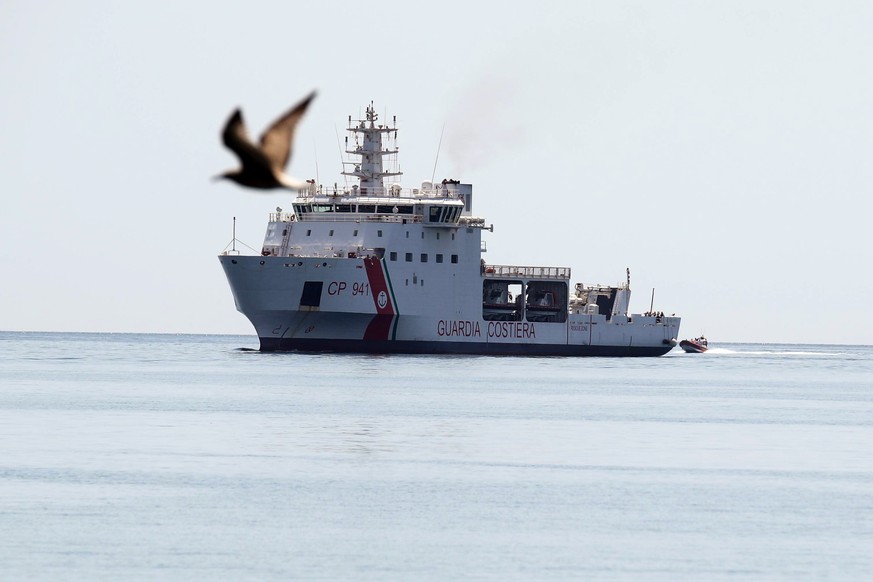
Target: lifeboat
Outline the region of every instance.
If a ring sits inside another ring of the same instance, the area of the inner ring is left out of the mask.
[[[679,347],[687,353],[702,353],[708,351],[708,341],[705,337],[701,336],[693,339],[684,339],[679,343]]]

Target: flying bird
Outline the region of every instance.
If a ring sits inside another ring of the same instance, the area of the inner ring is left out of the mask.
[[[314,90],[310,95],[306,97],[273,123],[261,136],[259,145],[254,144],[249,137],[243,121],[241,110],[237,108],[226,123],[222,135],[223,142],[240,160],[241,168],[221,173],[216,179],[229,179],[243,186],[258,189],[288,188],[298,190],[308,187],[306,182],[295,179],[284,172],[291,155],[291,145],[295,128],[316,94]]]

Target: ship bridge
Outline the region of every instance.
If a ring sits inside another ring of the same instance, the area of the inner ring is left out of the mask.
[[[467,264],[471,274],[475,273],[482,252],[486,250],[481,239],[481,231],[494,228],[486,225],[485,220],[472,214],[472,185],[448,178],[438,181],[422,181],[418,187],[407,188],[396,181],[402,174],[396,159],[398,152],[396,118],[389,124],[381,123],[371,101],[362,120],[353,120],[350,115],[347,131],[344,167],[345,184],[324,185],[308,179],[308,188],[298,191],[290,211],[277,208],[270,216],[262,250],[262,256],[279,256],[353,258],[368,256],[386,257],[389,262],[401,256],[404,269],[416,257],[418,263]],[[417,279],[418,269],[413,274]]]
[[[472,186],[453,179],[444,179],[440,182],[424,181],[419,187],[405,188],[398,182],[386,183],[386,178],[397,179],[402,176],[397,159],[398,153],[396,115],[390,124],[381,123],[371,101],[363,119],[354,120],[349,116],[344,152],[353,159],[342,161],[346,167],[341,175],[358,178],[358,184],[341,186],[335,183],[332,187],[309,181],[309,187],[299,192],[293,207],[294,213],[283,213],[279,210],[270,217],[273,222],[308,221],[323,222],[327,221],[344,222],[353,221],[417,223],[430,227],[464,227],[485,228],[485,220],[472,215]]]
[[[486,226],[484,218],[473,216],[471,211],[472,185],[447,180],[441,184],[423,183],[421,188],[405,189],[396,184],[388,188],[372,188],[365,194],[357,185],[346,189],[317,187],[313,184],[311,188],[298,196],[293,205],[293,212],[284,212],[280,210],[270,215],[270,222],[308,221],[313,222],[386,222],[419,223],[427,227],[468,227],[484,229],[493,227]]]

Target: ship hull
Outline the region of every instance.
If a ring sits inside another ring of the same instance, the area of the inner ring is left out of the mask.
[[[674,347],[680,319],[675,317],[613,316],[594,314],[556,314],[551,321],[544,321],[540,310],[530,309],[521,320],[494,320],[493,308],[481,300],[484,276],[477,271],[469,273],[467,284],[446,286],[427,301],[408,301],[409,287],[394,288],[387,263],[377,259],[298,260],[293,263],[283,258],[221,256],[221,261],[231,287],[237,309],[251,321],[259,338],[261,351],[292,351],[391,354],[456,354],[510,356],[561,356],[652,357],[666,354]],[[318,295],[306,290],[320,288]]]
[[[666,354],[672,349],[672,345],[646,346],[572,345],[550,344],[463,342],[441,341],[373,341],[338,339],[308,339],[260,337],[260,350],[266,352],[289,352],[293,351],[308,352],[362,353],[371,354],[417,354],[517,356],[606,357],[656,357]]]

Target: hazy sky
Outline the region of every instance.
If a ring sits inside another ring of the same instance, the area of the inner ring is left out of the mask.
[[[216,256],[231,239],[232,216],[238,217],[238,238],[260,250],[269,210],[290,204],[290,194],[263,195],[209,179],[236,163],[220,142],[219,131],[234,107],[242,106],[250,132],[258,136],[265,125],[312,89],[320,91],[298,131],[290,174],[340,182],[337,132],[372,99],[378,111],[397,116],[403,186],[413,187],[432,176],[441,130],[445,129],[436,175],[473,183],[476,213],[496,226],[486,237],[489,263],[572,266],[574,283],[618,283],[631,267],[634,312],[647,311],[653,287],[656,309],[683,315],[683,337],[705,333],[717,341],[873,343],[873,271],[870,266],[873,165],[873,6],[868,2],[453,2],[121,2],[5,0],[0,6],[0,217],[0,330],[254,333],[248,321],[237,312]]]

